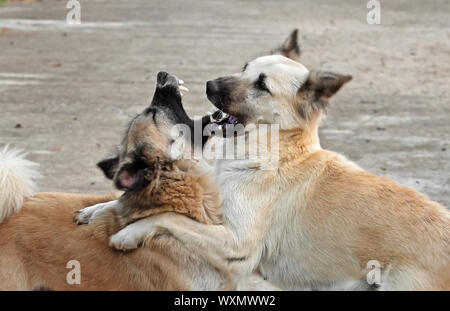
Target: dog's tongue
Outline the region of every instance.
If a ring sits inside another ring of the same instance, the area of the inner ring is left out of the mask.
[[[135,175],[131,175],[126,171],[124,171],[120,176],[120,182],[123,187],[128,188],[132,188],[136,181],[136,177]]]

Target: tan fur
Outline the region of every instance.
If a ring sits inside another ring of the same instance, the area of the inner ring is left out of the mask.
[[[14,215],[0,225],[0,290],[26,290],[41,289],[64,290],[181,290],[204,289],[223,289],[230,288],[227,278],[180,242],[164,234],[146,241],[145,246],[136,252],[125,255],[109,247],[108,243],[110,236],[128,224],[139,219],[167,212],[175,212],[205,224],[221,224],[221,201],[216,182],[202,172],[195,161],[185,160],[169,160],[167,153],[169,141],[164,135],[163,130],[156,126],[152,118],[144,115],[136,118],[130,125],[124,143],[124,149],[132,153],[140,147],[149,166],[145,177],[150,183],[142,189],[126,193],[119,199],[124,208],[120,211],[110,210],[87,226],[77,226],[72,220],[74,212],[89,206],[117,199],[111,196],[96,196],[55,193],[39,193],[25,200],[21,212]],[[81,285],[69,285],[66,281],[66,276],[69,271],[65,265],[71,260],[78,260],[81,265]],[[204,286],[199,280],[206,271],[212,281]],[[15,195],[22,197],[22,192]]]
[[[90,226],[77,226],[72,221],[73,213],[85,207],[116,199],[111,196],[96,196],[59,193],[40,193],[26,200],[20,213],[14,215],[0,225],[0,290],[30,290],[37,289],[74,290],[181,290],[196,289],[193,285],[202,275],[203,270],[217,274],[218,283],[206,289],[230,289],[235,284],[230,284],[227,276],[220,275],[215,268],[181,242],[163,234],[146,241],[145,247],[126,255],[108,247],[108,238],[125,224],[140,218],[172,211],[204,224],[219,225],[222,221],[220,209],[220,199],[215,182],[196,169],[192,162],[182,160],[171,164],[169,172],[152,174],[150,187],[146,188],[137,196],[131,196],[128,201],[130,208],[125,214],[118,214],[113,210],[96,220]],[[167,126],[157,126],[148,120],[145,114],[141,114],[131,122],[122,145],[128,147],[145,146],[144,158],[148,162],[168,162],[167,149],[168,145],[167,132],[171,127],[169,120],[163,116],[159,123]],[[81,264],[81,285],[69,285],[66,281],[66,276],[69,270],[65,266],[69,260],[78,260]],[[255,274],[237,284],[239,289],[277,289]],[[298,58],[300,53],[295,30],[281,48],[280,53],[289,57]],[[28,194],[9,189],[8,194],[12,194],[20,200],[17,209],[21,204],[22,197]],[[132,162],[126,147],[121,156],[122,164]],[[199,266],[197,273],[189,274],[185,268],[190,265]],[[178,172],[170,171],[174,167],[178,168]]]
[[[338,154],[323,150],[308,153],[309,148],[314,142],[315,130],[308,134],[301,130],[293,130],[280,132],[281,166],[280,170],[286,177],[287,182],[296,187],[309,184],[302,195],[298,211],[304,230],[311,233],[310,242],[318,249],[335,249],[336,253],[331,252],[315,253],[310,257],[311,262],[329,262],[330,269],[323,270],[323,280],[329,279],[334,274],[333,267],[336,258],[348,257],[348,262],[357,261],[357,265],[349,264],[347,273],[356,279],[365,277],[365,267],[370,260],[378,260],[384,269],[388,268],[393,272],[406,267],[414,271],[426,273],[427,277],[423,282],[423,289],[450,289],[449,277],[450,247],[450,223],[449,212],[442,206],[410,188],[400,185],[390,179],[376,176],[364,171]]]
[[[173,213],[159,215],[146,220],[148,237],[153,236],[157,230],[168,231],[184,243],[196,249],[217,266],[227,267],[231,273],[241,277],[258,270],[268,281],[284,289],[370,289],[366,277],[370,269],[369,262],[378,261],[381,266],[381,279],[377,281],[381,290],[450,290],[450,212],[444,207],[412,189],[398,184],[390,179],[370,174],[339,154],[321,149],[318,130],[324,109],[328,104],[330,99],[352,77],[324,71],[310,71],[298,64],[281,56],[264,56],[248,63],[243,72],[209,81],[208,97],[218,108],[238,116],[243,123],[274,123],[279,125],[279,163],[272,169],[264,169],[269,159],[219,159],[215,169],[223,200],[224,224],[220,226],[207,226]],[[254,81],[243,101],[236,102],[229,94],[239,84],[248,86],[248,78]],[[131,226],[116,234],[116,241],[129,240],[135,227]],[[263,73],[266,89],[259,84]],[[250,145],[250,149],[259,150],[258,146]],[[222,144],[229,144],[230,140],[224,139]]]
[[[108,247],[109,235],[116,231],[115,225],[100,221],[88,226],[78,226],[72,222],[73,213],[83,207],[109,201],[116,198],[109,196],[98,196],[57,193],[39,193],[25,200],[22,211],[12,216],[0,225],[0,278],[0,290],[27,290],[40,289],[67,290],[191,290],[191,276],[187,275],[184,268],[185,264],[191,260],[202,261],[173,239],[165,235],[149,240],[147,246],[126,255]],[[81,265],[81,285],[68,285],[65,277],[69,271],[65,266],[69,260],[78,260]],[[195,217],[195,213],[191,213],[189,208],[178,202],[176,211],[188,213],[190,217]]]
[[[149,237],[153,236],[154,228],[166,230],[187,245],[195,248],[216,266],[230,271],[237,278],[257,269],[272,283],[284,289],[297,288],[346,288],[346,282],[365,288],[368,262],[374,260],[380,262],[382,275],[381,290],[450,290],[450,219],[448,210],[424,195],[384,177],[378,177],[363,170],[340,155],[333,152],[319,149],[317,127],[310,125],[307,130],[302,129],[280,130],[280,161],[277,170],[259,170],[255,162],[248,163],[251,179],[250,183],[241,172],[240,179],[234,182],[241,188],[232,195],[241,200],[248,200],[256,205],[257,213],[249,224],[230,225],[233,210],[225,210],[226,221],[223,226],[205,226],[176,214],[164,214],[152,217],[147,222]],[[236,213],[238,222],[252,205],[238,205],[229,208],[241,208]],[[246,239],[238,240],[238,233],[243,231]],[[287,259],[289,264],[281,265]],[[239,172],[245,167],[240,165]],[[225,183],[232,180],[223,179]]]
[[[122,227],[136,220],[165,212],[174,212],[185,215],[198,221],[207,224],[221,224],[220,195],[216,183],[207,176],[196,170],[194,165],[188,165],[188,172],[179,169],[177,164],[184,169],[187,161],[183,160],[174,162],[172,170],[160,172],[157,183],[154,187],[148,186],[141,191],[124,196],[119,200],[124,206],[123,213],[119,215],[115,211],[108,216],[120,218],[120,221],[113,221],[122,224]],[[110,222],[113,220],[101,220]],[[116,232],[122,228],[117,228]]]
[[[205,174],[197,161],[184,159],[178,160],[171,159],[170,152],[171,144],[168,137],[171,129],[175,124],[161,111],[149,114],[144,111],[133,119],[129,124],[121,146],[122,152],[118,160],[119,164],[115,178],[120,179],[122,174],[134,175],[143,180],[138,185],[146,183],[144,187],[140,186],[136,189],[129,189],[120,197],[119,202],[96,222],[119,225],[110,233],[114,233],[125,226],[137,220],[165,212],[174,212],[185,215],[200,222],[207,224],[221,224],[221,213],[220,209],[221,201],[219,191],[214,179]],[[75,220],[82,224],[81,216],[76,216]],[[93,221],[95,217],[91,216],[89,222]]]
[[[114,200],[112,196],[94,196],[57,193],[40,193],[26,200],[20,213],[14,215],[0,225],[0,267],[0,290],[18,289],[23,290],[42,289],[65,290],[184,290],[199,289],[198,284],[202,268],[214,273],[219,281],[211,284],[211,289],[225,289],[230,287],[228,279],[193,252],[171,237],[163,235],[147,240],[143,248],[126,256],[108,246],[109,237],[131,222],[142,218],[167,212],[176,212],[203,223],[217,225],[221,223],[220,197],[216,183],[199,170],[195,161],[182,160],[159,163],[161,157],[169,161],[165,151],[168,147],[168,142],[159,128],[155,126],[151,117],[138,121],[134,121],[129,130],[127,150],[134,151],[137,145],[144,146],[143,153],[150,165],[148,174],[149,184],[141,190],[123,195],[120,200],[124,207],[123,213],[112,209],[88,226],[77,226],[72,221],[73,213],[85,207]],[[65,266],[69,260],[77,260],[81,263],[81,285],[68,285],[65,277],[69,271]]]

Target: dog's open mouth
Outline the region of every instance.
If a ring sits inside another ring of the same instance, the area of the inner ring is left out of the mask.
[[[184,81],[178,78],[177,77],[166,72],[159,72],[157,75],[157,82],[156,89],[165,100],[174,96],[179,96],[179,97],[183,96],[183,92],[188,92],[189,90],[184,85]]]

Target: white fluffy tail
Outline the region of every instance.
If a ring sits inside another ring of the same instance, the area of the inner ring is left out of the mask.
[[[11,214],[20,210],[23,204],[23,199],[28,196],[32,195],[37,188],[35,182],[36,179],[40,178],[40,175],[37,170],[39,164],[25,159],[26,153],[20,149],[12,149],[7,146],[0,150],[0,223]]]

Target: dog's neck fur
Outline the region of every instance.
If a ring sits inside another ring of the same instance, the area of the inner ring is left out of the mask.
[[[302,197],[301,189],[295,189],[294,185],[298,183],[300,179],[306,179],[311,178],[307,171],[303,176],[292,176],[287,172],[292,172],[292,168],[302,166],[308,162],[308,158],[313,154],[321,150],[318,133],[318,129],[321,118],[321,113],[317,113],[311,117],[306,127],[298,128],[279,131],[279,159],[278,166],[268,170],[264,170],[264,163],[255,163],[255,160],[219,160],[216,165],[216,172],[220,190],[224,200],[223,205],[224,218],[227,224],[235,232],[239,245],[245,245],[246,252],[243,257],[249,256],[249,260],[245,261],[250,265],[260,263],[261,273],[266,268],[264,264],[280,246],[277,244],[285,233],[286,228],[281,225],[289,221],[281,218],[292,213],[297,202],[287,201],[286,191],[295,191],[298,198]],[[292,212],[277,213],[277,209],[292,209]],[[286,278],[297,278],[292,275]],[[272,276],[276,279],[281,278],[281,276],[276,277]]]
[[[320,141],[318,131],[321,119],[321,113],[317,113],[311,117],[307,127],[290,129],[288,130],[280,130],[279,135],[279,165],[281,166],[286,163],[294,161],[299,162],[303,161],[308,155],[317,151],[321,150]]]
[[[126,213],[122,219],[131,219],[136,220],[165,212],[172,211],[185,215],[205,224],[222,224],[221,201],[219,191],[216,184],[209,175],[204,172],[197,162],[190,160],[179,160],[173,162],[173,169],[168,171],[161,171],[153,186],[148,186],[141,190],[139,194],[135,193],[125,193],[120,199]],[[129,222],[121,224],[123,226],[127,225]]]
[[[202,196],[201,205],[205,215],[204,223],[211,224],[222,224],[223,221],[222,216],[222,208],[221,210],[222,201],[219,189],[214,177],[210,171],[205,167],[203,162],[194,160],[181,159],[176,161],[175,164],[183,173],[185,182],[192,181],[192,185],[197,185],[202,190]]]

